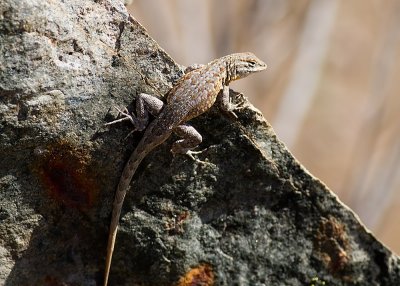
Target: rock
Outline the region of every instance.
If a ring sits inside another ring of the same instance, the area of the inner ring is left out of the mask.
[[[5,0],[0,3],[0,177],[0,285],[101,285],[113,195],[124,164],[141,137],[139,132],[125,139],[132,127],[126,122],[106,128],[102,125],[118,116],[110,107],[130,105],[138,93],[145,92],[163,96],[182,74],[182,68],[163,51],[138,22],[129,16],[121,1],[93,1]],[[269,124],[244,96],[238,95],[236,99],[238,120],[227,118],[213,110],[191,122],[204,137],[197,158],[204,162],[194,161],[185,156],[173,157],[169,151],[173,138],[149,155],[140,167],[125,201],[111,270],[110,285],[400,285],[400,260],[368,232],[355,215],[322,183],[303,168],[277,138]]]

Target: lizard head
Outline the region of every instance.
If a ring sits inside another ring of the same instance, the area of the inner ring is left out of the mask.
[[[232,81],[243,78],[253,73],[261,71],[266,69],[267,65],[253,54],[249,52],[244,53],[240,53],[229,55],[226,60],[229,67],[228,70],[228,81]]]

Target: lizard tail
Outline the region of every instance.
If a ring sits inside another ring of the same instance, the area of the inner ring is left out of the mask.
[[[137,168],[145,156],[145,153],[138,153],[134,151],[127,163],[123,171],[121,178],[119,182],[114,201],[113,206],[112,217],[110,225],[109,235],[108,240],[106,262],[104,276],[104,281],[103,285],[107,286],[109,276],[112,257],[114,249],[115,243],[119,220],[124,199],[126,194],[129,187],[130,182]]]

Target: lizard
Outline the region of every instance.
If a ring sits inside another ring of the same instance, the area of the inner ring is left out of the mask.
[[[123,202],[131,181],[139,165],[148,153],[168,139],[173,132],[181,139],[172,144],[171,150],[172,154],[187,154],[191,156],[191,150],[202,142],[202,136],[191,126],[185,123],[191,119],[196,117],[205,112],[216,102],[222,111],[236,117],[232,110],[229,95],[229,83],[255,73],[266,69],[267,65],[253,54],[248,52],[232,54],[216,59],[205,65],[194,65],[187,68],[184,74],[166,94],[166,103],[154,96],[142,93],[136,98],[136,115],[129,113],[127,109],[123,111],[116,109],[124,116],[105,125],[110,125],[125,120],[130,120],[134,127],[133,131],[141,131],[145,130],[142,138],[126,163],[119,181],[114,200],[108,239],[106,261],[103,286],[107,285],[110,271],[111,263],[116,237]],[[156,118],[149,124],[149,113]]]

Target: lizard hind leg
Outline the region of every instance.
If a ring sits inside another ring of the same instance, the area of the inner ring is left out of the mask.
[[[202,153],[203,151],[196,152],[191,150],[199,145],[202,141],[202,136],[198,133],[194,127],[184,124],[186,125],[180,125],[175,128],[173,132],[181,138],[183,138],[173,143],[171,150],[172,154],[182,154],[186,155],[194,161],[200,164],[205,165],[213,165],[213,164],[206,162],[200,160],[194,157],[193,155]]]
[[[136,117],[133,113],[129,113],[126,107],[122,111],[116,107],[115,107],[122,116],[122,118],[113,121],[105,124],[106,126],[114,124],[122,121],[129,120],[135,128],[131,131],[128,137],[132,132],[144,130],[147,126],[149,122],[149,113],[153,115],[153,116],[157,116],[161,111],[164,105],[164,102],[156,97],[145,93],[140,93],[136,100]]]
[[[202,136],[198,133],[194,127],[184,124],[186,125],[180,125],[178,126],[173,130],[175,134],[182,138],[182,139],[179,140],[173,143],[171,150],[172,154],[188,154],[192,153],[190,151],[199,145],[202,141]]]

